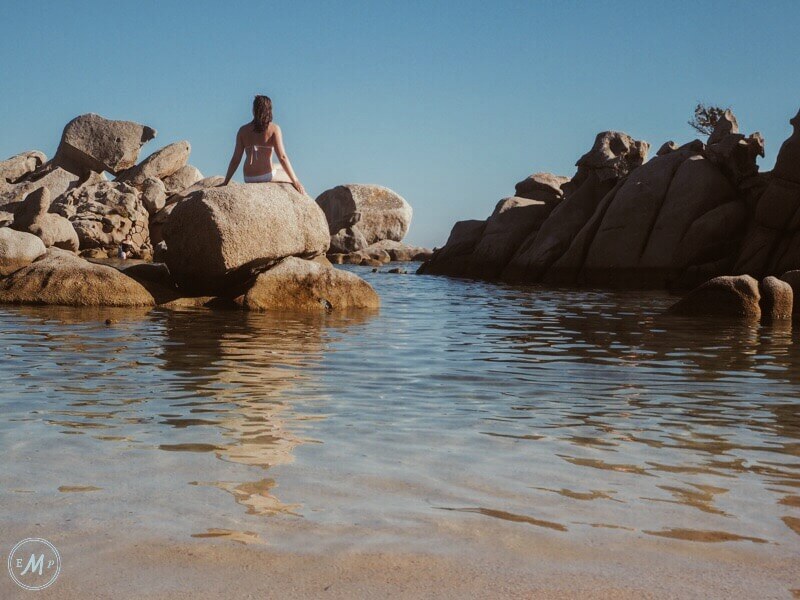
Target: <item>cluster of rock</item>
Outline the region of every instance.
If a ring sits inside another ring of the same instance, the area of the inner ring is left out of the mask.
[[[545,173],[537,173],[516,185],[516,195],[500,201],[488,220],[456,222],[445,246],[437,250],[418,272],[513,282],[687,288],[721,275],[751,274],[759,279],[800,267],[800,114],[791,121],[796,131],[783,145],[772,173],[759,173],[755,158],[764,154],[764,139],[757,133],[747,136],[739,132],[737,120],[729,110],[704,145],[699,139],[680,146],[668,141],[647,163],[648,144],[616,131],[599,133],[591,150],[578,160],[576,175],[570,179]]]
[[[392,190],[378,185],[346,184],[327,190],[317,197],[316,202],[324,211],[331,235],[328,256],[331,262],[375,266],[394,261],[419,261],[428,259],[433,252],[429,249],[407,245],[402,242],[409,229],[413,210],[406,200]]]
[[[189,142],[172,143],[138,162],[140,147],[157,135],[153,128],[126,121],[113,121],[91,114],[78,117],[66,125],[56,155],[49,162],[41,152],[25,152],[0,163],[0,302],[84,306],[226,306],[257,310],[324,310],[379,307],[379,298],[370,285],[354,274],[333,268],[325,256],[331,242],[326,216],[316,202],[285,184],[231,184],[220,188],[221,177],[206,178],[188,162]],[[122,247],[133,257],[150,260],[154,252],[167,264],[121,261],[107,265]]]

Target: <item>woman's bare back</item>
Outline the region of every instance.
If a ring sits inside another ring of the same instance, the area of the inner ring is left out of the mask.
[[[245,161],[243,167],[244,176],[260,176],[272,172],[272,155],[274,147],[274,140],[276,127],[275,123],[270,123],[264,132],[256,132],[252,122],[242,126],[238,132],[245,151]]]

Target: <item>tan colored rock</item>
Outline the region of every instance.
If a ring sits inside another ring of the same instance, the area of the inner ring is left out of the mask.
[[[46,248],[40,238],[30,233],[13,230],[4,226],[0,231],[0,276],[6,276],[26,266],[41,256],[46,252]]]
[[[0,188],[0,205],[4,205],[14,207],[33,192],[42,188],[46,188],[51,199],[55,199],[78,186],[80,182],[79,177],[70,172],[56,166],[52,163],[47,163],[36,171],[27,175],[22,181]],[[90,179],[95,180],[96,176]]]
[[[154,300],[150,293],[140,284],[111,267],[92,263],[62,250],[50,248],[44,257],[17,271],[9,277],[0,281],[0,303],[64,305],[69,306],[122,306],[129,307],[154,305]]]
[[[41,152],[35,151],[21,153],[0,162],[0,180],[9,183],[15,183],[22,178],[40,168],[46,161],[46,156]]]
[[[172,204],[167,204],[166,206],[151,217],[149,223],[149,231],[151,243],[155,247],[164,241],[163,232],[163,228],[169,219],[172,212],[180,203],[174,203]]]
[[[390,258],[391,262],[398,262],[421,261],[427,260],[432,255],[433,251],[423,247],[411,246],[404,243],[391,240],[382,240],[363,249],[368,254],[373,251],[378,251],[385,252]]]
[[[146,178],[141,187],[141,201],[148,213],[152,215],[164,208],[166,204],[167,194],[167,190],[165,184],[162,180],[155,178]]]
[[[194,166],[186,164],[170,175],[164,178],[163,182],[166,188],[166,192],[168,196],[185,190],[200,181],[204,178],[203,174]]]
[[[800,315],[800,269],[784,272],[780,279],[791,286],[793,293],[793,314]]]
[[[146,179],[151,178],[164,179],[174,174],[182,167],[186,165],[191,149],[189,141],[180,141],[168,145],[158,150],[146,158],[139,164],[119,173],[116,181],[125,182],[137,187],[141,187]]]
[[[62,216],[68,218],[78,235],[81,249],[100,248],[115,253],[123,242],[129,245],[136,256],[147,259],[152,253],[149,238],[149,215],[143,204],[138,191],[126,183],[103,181],[99,183],[87,183],[73,190],[53,202],[52,210]]]
[[[299,194],[293,187],[283,184],[231,184],[227,186],[200,190],[175,206],[162,230],[167,246],[167,264],[178,285],[199,294],[215,294],[228,288],[241,277],[247,277],[252,270],[261,268],[289,256],[313,257],[327,252],[330,236],[324,214],[309,197]]]
[[[369,245],[366,239],[356,224],[356,226],[345,228],[340,230],[336,233],[331,235],[329,251],[335,253],[347,253],[356,252],[365,248]]]
[[[768,276],[762,280],[760,287],[762,320],[766,322],[771,322],[780,320],[791,319],[793,311],[793,288],[789,283],[773,276]]]
[[[212,176],[200,180],[189,187],[181,191],[168,196],[166,203],[167,206],[181,201],[185,199],[193,193],[200,190],[220,186],[223,182],[225,177],[219,176]]]
[[[50,205],[50,191],[43,187],[36,190],[27,196],[16,213],[12,228],[18,231],[24,231],[35,235],[40,238],[47,248],[53,246],[74,252],[79,250],[79,238],[70,221],[59,215],[48,212]]]
[[[713,316],[737,318],[759,319],[761,315],[759,285],[755,279],[746,275],[741,276],[722,276],[714,278],[704,283],[690,292],[667,311],[671,314],[693,316]]]
[[[515,189],[515,196],[545,202],[556,202],[563,198],[563,194],[562,186],[570,180],[570,178],[549,173],[543,172],[533,174],[516,184]]]
[[[330,227],[334,228],[343,222],[348,222],[353,213],[361,213],[361,218],[356,222],[368,245],[386,239],[402,241],[408,231],[412,216],[411,206],[398,194],[382,186],[363,184],[346,184],[327,190],[317,197],[316,202],[324,212]]]
[[[236,303],[249,310],[272,311],[320,311],[358,309],[377,309],[380,305],[379,297],[370,285],[354,274],[290,256],[267,271],[258,275],[253,284],[244,295],[236,299]]]
[[[54,160],[55,164],[82,177],[92,171],[98,172],[107,171],[115,174],[136,164],[142,145],[156,136],[156,131],[149,127],[128,121],[117,121],[109,120],[95,114],[86,114],[75,118],[66,125]]]

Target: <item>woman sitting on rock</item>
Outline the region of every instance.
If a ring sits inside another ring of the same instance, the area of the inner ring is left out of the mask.
[[[238,168],[245,151],[247,155],[243,169],[245,183],[258,183],[275,181],[275,173],[272,166],[272,150],[276,152],[280,162],[293,185],[301,194],[305,194],[304,188],[296,176],[284,148],[280,127],[272,121],[272,102],[268,96],[256,95],[253,102],[253,120],[240,128],[237,133],[235,147],[223,185],[227,185]]]

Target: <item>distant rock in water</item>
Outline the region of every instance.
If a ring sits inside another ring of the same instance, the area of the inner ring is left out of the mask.
[[[544,203],[544,207],[525,206],[520,199],[504,199],[486,221],[457,222],[445,246],[437,250],[418,272],[523,283],[539,282],[610,286],[690,288],[721,274],[749,274],[760,278],[800,267],[800,160],[791,160],[800,156],[800,113],[792,121],[796,131],[782,146],[773,174],[759,174],[756,159],[764,154],[764,139],[758,132],[747,136],[739,132],[735,116],[728,111],[705,145],[697,139],[682,146],[667,141],[652,160],[645,162],[649,145],[620,132],[609,131],[598,134],[591,149],[576,162],[577,172],[569,182],[551,174],[537,173],[516,184],[516,193]]]
[[[714,278],[697,287],[670,308],[668,312],[675,315],[696,316],[717,316],[721,317],[758,319],[761,315],[760,302],[761,298],[758,281],[747,275],[741,276],[722,276]]]

